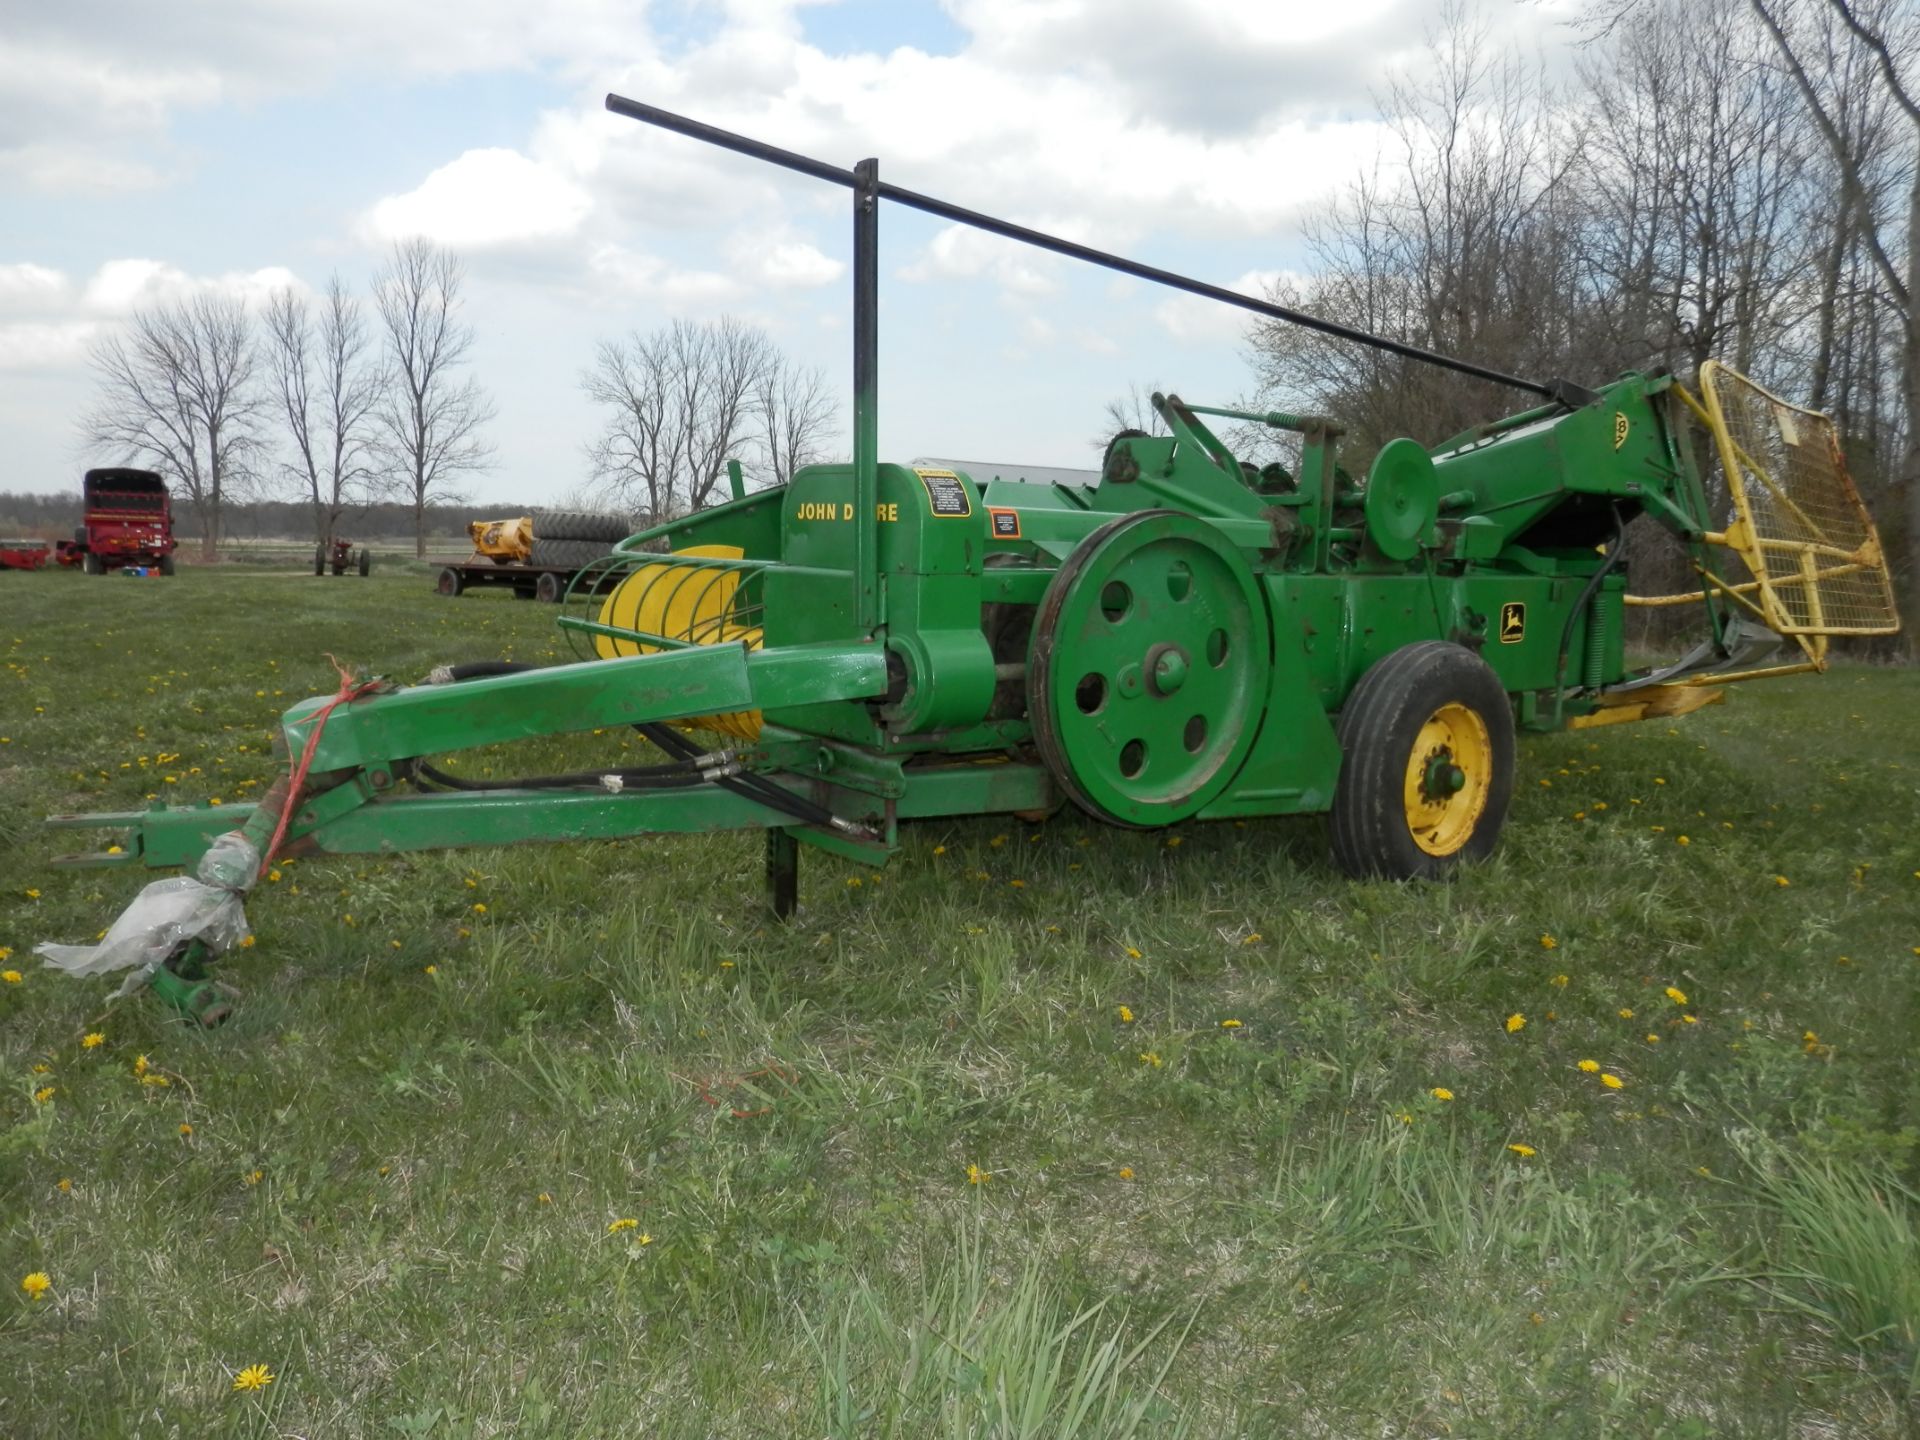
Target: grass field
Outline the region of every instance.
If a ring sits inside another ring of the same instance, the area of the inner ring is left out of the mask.
[[[1331,871],[1315,820],[1119,833],[1077,816],[924,825],[884,873],[805,854],[798,923],[764,918],[758,837],[723,836],[290,864],[248,904],[259,942],[224,965],[245,998],[215,1034],[38,966],[36,941],[90,939],[150,875],[49,870],[45,812],[257,795],[270,778],[269,723],[286,704],[335,685],[326,652],[409,681],[442,660],[563,658],[550,608],[485,594],[441,602],[423,569],[362,580],[187,571],[171,582],[0,573],[0,967],[0,1214],[0,1436],[1911,1436],[1920,1420],[1920,1068],[1920,672],[1853,669],[1750,688],[1683,722],[1523,740],[1517,801],[1497,860],[1441,888],[1351,883]],[[475,758],[469,773],[577,767],[642,747],[611,732]]]

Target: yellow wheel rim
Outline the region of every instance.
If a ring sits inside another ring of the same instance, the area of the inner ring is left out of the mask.
[[[1412,838],[1425,853],[1442,857],[1456,854],[1471,838],[1487,805],[1493,778],[1492,746],[1485,721],[1477,712],[1462,704],[1448,703],[1435,710],[1422,725],[1409,754],[1404,786],[1405,815]]]

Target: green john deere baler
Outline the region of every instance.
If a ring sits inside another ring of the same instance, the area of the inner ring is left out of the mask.
[[[341,854],[739,829],[766,831],[771,904],[783,916],[795,906],[798,844],[884,864],[904,822],[935,816],[1047,813],[1068,800],[1108,824],[1147,828],[1232,817],[1328,813],[1334,861],[1351,875],[1430,878],[1494,848],[1513,786],[1515,733],[1681,714],[1718,699],[1727,681],[1825,667],[1828,637],[1897,629],[1886,567],[1828,421],[1710,363],[1692,391],[1667,375],[1629,374],[1601,387],[1525,380],[1365,334],[880,183],[871,160],[848,172],[610,95],[609,109],[851,188],[854,199],[854,458],[634,536],[575,580],[559,623],[582,654],[577,664],[454,666],[413,687],[372,680],[296,706],[282,718],[290,771],[260,803],[53,818],[53,825],[123,830],[120,853],[74,862],[200,868],[181,918],[133,906],[102,949],[59,962],[84,971],[135,965],[162,996],[209,1024],[226,1012],[204,962],[245,932],[239,899],[275,854]],[[1393,440],[1360,478],[1341,468],[1336,418],[1217,408],[1154,395],[1166,435],[1118,434],[1090,484],[982,477],[959,468],[880,463],[877,454],[877,209],[882,199],[1289,322],[1535,393],[1540,404],[1433,446]],[[1671,665],[1630,670],[1624,651],[1623,527],[1651,515],[1689,548],[1699,588],[1646,601],[1697,606],[1704,638]],[[655,763],[503,783],[461,781],[433,762],[452,751],[553,734],[629,726],[655,743]],[[1292,463],[1245,464],[1220,434],[1289,436]],[[1707,465],[1692,450],[1695,429],[1711,438]]]

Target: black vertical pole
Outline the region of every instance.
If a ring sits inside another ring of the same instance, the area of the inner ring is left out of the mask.
[[[775,917],[781,920],[791,919],[797,905],[799,853],[797,841],[788,829],[776,827],[766,831],[766,860],[768,900]]]
[[[877,159],[866,159],[856,164],[853,209],[853,370],[854,416],[853,452],[855,488],[854,541],[854,617],[859,634],[871,634],[879,623],[877,535],[877,500],[878,194]]]

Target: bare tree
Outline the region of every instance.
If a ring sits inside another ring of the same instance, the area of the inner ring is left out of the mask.
[[[471,349],[474,331],[458,319],[463,270],[455,255],[422,238],[397,243],[387,263],[375,277],[373,290],[391,380],[374,412],[386,452],[415,514],[416,556],[425,555],[425,512],[428,505],[457,500],[459,478],[487,468],[494,453],[479,431],[494,418],[494,409],[475,379],[458,375]]]
[[[310,499],[316,541],[330,546],[344,512],[370,500],[378,473],[374,450],[376,409],[383,393],[383,378],[375,363],[363,313],[337,274],[331,277],[316,321],[307,300],[286,288],[271,296],[266,313],[270,367],[294,453],[287,468]]]
[[[1903,421],[1896,487],[1903,499],[1900,543],[1894,553],[1903,555],[1908,615],[1920,614],[1920,560],[1920,83],[1905,73],[1919,41],[1911,8],[1827,0],[1827,11],[1844,26],[1847,39],[1877,72],[1883,91],[1904,119],[1905,198],[1891,213],[1879,203],[1869,164],[1858,135],[1850,135],[1831,83],[1823,86],[1809,64],[1824,58],[1829,77],[1836,68],[1834,47],[1817,47],[1780,0],[1748,0],[1805,105],[1806,112],[1836,169],[1849,228],[1869,261],[1881,302],[1897,326]]]
[[[738,458],[757,481],[779,484],[820,454],[831,425],[831,405],[819,373],[795,369],[764,331],[725,317],[711,323],[676,322],[656,332],[601,343],[593,367],[582,374],[580,383],[587,396],[610,411],[605,430],[588,449],[596,477],[651,524],[711,504],[729,459]]]
[[[1104,452],[1115,435],[1123,431],[1135,431],[1148,435],[1162,435],[1167,433],[1165,424],[1151,406],[1151,396],[1165,388],[1156,380],[1144,386],[1137,382],[1131,382],[1125,394],[1110,398],[1102,410],[1103,430],[1089,441],[1091,448]]]
[[[1521,374],[1566,373],[1568,359],[1586,340],[1582,319],[1587,304],[1572,242],[1580,214],[1568,178],[1580,149],[1532,66],[1497,52],[1462,4],[1446,7],[1417,78],[1398,78],[1381,101],[1393,139],[1392,151],[1307,229],[1318,272],[1306,284],[1281,283],[1270,298],[1350,325]],[[1251,356],[1264,397],[1285,406],[1338,413],[1361,452],[1401,433],[1436,441],[1510,403],[1511,392],[1443,370],[1332,340],[1277,322],[1260,322],[1251,335]]]
[[[97,402],[80,423],[86,445],[113,450],[120,459],[147,463],[184,496],[199,522],[203,560],[216,558],[225,503],[251,479],[262,401],[255,383],[256,354],[251,320],[242,300],[202,293],[186,300],[135,313],[125,333],[107,338],[95,347],[91,360],[101,386]]]
[[[761,455],[772,484],[785,485],[798,469],[825,458],[825,441],[833,426],[833,400],[822,372],[817,368],[803,370],[784,362],[776,355],[775,362],[766,367],[755,386],[754,404]]]

